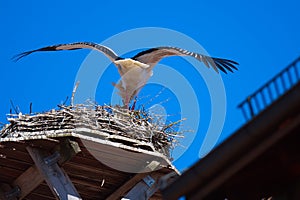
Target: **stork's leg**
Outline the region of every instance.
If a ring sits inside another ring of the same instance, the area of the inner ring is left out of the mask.
[[[125,99],[124,104],[127,110],[128,108],[129,110],[129,101],[130,103],[128,96],[126,95]]]
[[[135,97],[133,104],[131,108],[131,110],[132,112],[135,108],[137,100],[137,97]]]

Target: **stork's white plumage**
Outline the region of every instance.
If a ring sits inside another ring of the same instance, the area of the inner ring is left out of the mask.
[[[191,56],[204,63],[208,67],[212,67],[218,73],[220,69],[222,72],[227,73],[227,71],[233,72],[233,69],[237,70],[235,65],[239,64],[231,60],[218,58],[214,58],[175,47],[162,47],[152,48],[141,52],[135,55],[134,57],[125,59],[118,56],[114,51],[109,48],[105,46],[94,43],[88,42],[76,42],[78,43],[62,44],[45,47],[38,49],[30,51],[25,52],[17,55],[12,58],[17,61],[23,57],[35,52],[42,51],[48,51],[71,50],[81,49],[85,48],[92,49],[99,51],[103,53],[117,66],[121,79],[119,83],[115,84],[113,83],[115,87],[117,87],[125,105],[127,107],[132,99],[138,94],[141,89],[147,82],[153,73],[152,69],[162,58],[170,56]]]

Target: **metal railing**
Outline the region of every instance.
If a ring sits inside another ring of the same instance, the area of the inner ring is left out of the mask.
[[[277,99],[288,91],[293,86],[300,81],[300,57],[289,65],[269,81],[239,104],[237,108],[241,109],[244,116],[247,121],[251,119],[262,111],[270,105]]]

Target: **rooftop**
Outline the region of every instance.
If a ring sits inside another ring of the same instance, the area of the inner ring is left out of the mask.
[[[222,199],[234,200],[245,199],[288,199],[295,200],[300,198],[300,158],[299,154],[300,136],[300,81],[298,72],[300,57],[281,72],[265,85],[244,101],[240,106],[247,121],[247,123],[234,133],[227,139],[180,176],[172,183],[162,190],[165,199],[176,199],[184,195],[188,199]],[[271,90],[277,87],[282,89],[280,93],[276,90]],[[288,79],[289,74],[295,79]],[[262,99],[269,99],[268,103]],[[283,80],[288,80],[289,85]]]

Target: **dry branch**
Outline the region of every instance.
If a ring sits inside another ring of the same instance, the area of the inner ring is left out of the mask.
[[[148,143],[152,143],[156,151],[160,152],[169,157],[170,157],[170,149],[176,145],[176,136],[182,136],[182,134],[173,130],[174,126],[182,121],[175,122],[168,124],[159,124],[144,110],[133,111],[117,106],[113,107],[111,106],[87,105],[79,104],[74,106],[68,106],[60,105],[58,110],[52,110],[47,112],[25,115],[21,113],[17,114],[8,114],[8,121],[11,123],[6,125],[0,132],[0,138],[12,138],[36,136],[44,136],[45,131],[56,132],[63,130],[75,131],[79,128],[87,128],[91,130],[99,130],[110,135],[121,136],[137,140]]]

